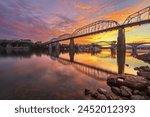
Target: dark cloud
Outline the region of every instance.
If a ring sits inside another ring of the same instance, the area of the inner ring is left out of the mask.
[[[101,16],[102,16],[106,14],[118,11],[125,7],[127,7],[134,4],[138,1],[138,2],[142,0],[127,0],[123,2],[122,0],[81,0],[28,0],[0,0],[0,38],[29,38],[36,41],[37,40],[47,41],[49,39],[57,37],[65,33],[72,33],[76,28],[80,27],[84,24],[88,24],[90,22],[98,19],[100,15]]]
[[[34,12],[32,8],[26,7],[26,5],[25,3],[21,1],[15,0],[13,2],[9,0],[5,1],[3,0],[1,1],[0,2],[0,36],[1,36],[0,38],[4,38],[9,37],[9,38],[13,37],[20,38],[30,38],[36,40],[37,40],[48,37],[50,29],[49,30],[49,25],[40,18],[40,16],[38,16],[38,13]]]
[[[47,40],[48,38],[52,38],[57,36],[60,34],[64,33],[64,31],[70,27],[75,21],[65,16],[59,14],[55,14],[52,16],[60,18],[59,19],[57,22],[50,24],[44,21],[42,18],[41,14],[36,11],[37,10],[32,9],[32,7],[24,1],[16,0],[10,1],[12,0],[6,0],[8,1],[3,0],[1,1],[0,2],[0,36],[1,36],[0,38],[9,38],[13,37],[18,38],[30,38],[34,40]]]

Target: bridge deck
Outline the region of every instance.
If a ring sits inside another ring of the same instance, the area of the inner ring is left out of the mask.
[[[130,27],[137,26],[145,24],[150,23],[150,19],[146,20],[140,21],[139,22],[135,22],[127,24],[125,24],[118,26],[106,29],[93,32],[89,33],[76,36],[74,36],[63,39],[51,42],[47,42],[46,44],[56,43],[57,42],[66,41],[67,40],[80,38],[86,36],[92,35],[100,33],[102,33],[114,30],[118,30],[120,28],[125,28]]]

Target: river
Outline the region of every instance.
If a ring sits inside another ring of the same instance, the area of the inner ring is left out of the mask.
[[[112,74],[117,74],[119,67],[117,59],[117,55],[113,54],[108,50],[102,50],[101,52],[96,54],[86,53],[78,53],[73,55],[73,58],[69,56],[69,53],[63,53],[59,54],[59,57],[50,55],[48,52],[44,53],[25,52],[24,54],[20,53],[9,53],[11,52],[0,54],[0,99],[36,99],[44,99],[49,100],[58,99],[62,100],[63,99],[92,99],[84,95],[85,88],[87,88],[94,91],[98,88],[104,88],[109,91],[110,89],[106,82],[108,76]],[[130,51],[127,51],[125,59],[124,70],[125,73],[132,74],[136,75],[137,74],[134,68],[139,66],[143,66],[150,65],[140,60],[139,60],[132,56]],[[145,51],[139,51],[138,55],[147,52]]]

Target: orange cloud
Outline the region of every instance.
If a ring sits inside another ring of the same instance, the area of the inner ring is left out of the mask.
[[[18,23],[16,24],[12,24],[13,27],[17,29],[22,31],[26,31],[26,29],[24,25],[25,24]]]
[[[91,6],[80,3],[76,3],[75,6],[77,8],[84,10],[90,9],[91,7]]]
[[[122,9],[120,9],[120,10],[108,13],[102,16],[100,16],[101,18],[106,19],[115,20],[121,23],[123,23],[128,16],[142,9],[143,8],[148,7],[146,6],[148,2],[149,4],[150,2],[146,1],[148,0],[143,0],[142,2],[140,1],[133,5],[129,7]]]

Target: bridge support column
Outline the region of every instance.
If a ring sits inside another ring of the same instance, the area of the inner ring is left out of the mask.
[[[60,43],[58,41],[56,44],[56,50],[59,51],[60,49]]]
[[[116,53],[116,49],[115,46],[111,46],[111,57],[114,58],[115,58]]]
[[[74,50],[74,39],[70,39],[70,43],[69,44],[70,50]]]
[[[132,53],[131,54],[132,56],[136,56],[137,54],[137,48],[138,47],[134,46],[132,48]]]
[[[118,32],[117,47],[117,56],[118,70],[118,74],[123,74],[124,73],[125,59],[126,50],[125,35],[125,29],[124,28],[120,28]]]
[[[70,62],[74,62],[74,57],[75,53],[74,50],[69,50],[69,52]]]
[[[49,50],[52,50],[52,44],[49,44]]]
[[[54,54],[55,52],[55,57],[57,57],[58,59],[60,52],[60,44],[61,43],[57,42],[55,44],[55,49]]]
[[[74,57],[75,51],[74,39],[70,39],[69,47],[69,51],[70,61],[73,62],[74,61]]]

